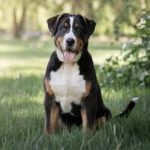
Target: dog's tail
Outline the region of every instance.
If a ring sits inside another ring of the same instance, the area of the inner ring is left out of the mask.
[[[132,99],[127,106],[120,114],[115,117],[115,118],[119,118],[126,117],[127,118],[135,106],[136,102],[137,103],[139,99],[139,97],[136,97],[132,98]]]

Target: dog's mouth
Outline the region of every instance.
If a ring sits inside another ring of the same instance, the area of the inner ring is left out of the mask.
[[[80,51],[79,51],[76,49],[68,47],[65,49],[62,48],[60,42],[59,44],[59,48],[61,52],[62,53],[65,60],[69,62],[74,61],[75,57],[79,54]]]
[[[65,60],[70,61],[71,61],[76,57],[77,53],[77,52],[70,49],[68,49],[63,52],[64,58]]]

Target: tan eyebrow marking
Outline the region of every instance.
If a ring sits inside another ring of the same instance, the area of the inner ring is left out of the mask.
[[[74,25],[76,29],[77,28],[78,28],[79,25],[77,23]]]
[[[66,23],[65,22],[64,27],[68,27],[68,23]]]

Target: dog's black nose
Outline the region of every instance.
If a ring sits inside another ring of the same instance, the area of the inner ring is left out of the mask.
[[[66,42],[68,46],[72,46],[75,42],[76,41],[72,38],[68,38],[66,41]]]

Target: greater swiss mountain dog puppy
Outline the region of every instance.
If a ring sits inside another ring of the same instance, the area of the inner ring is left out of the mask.
[[[88,50],[88,40],[91,35],[94,31],[96,23],[94,21],[84,17],[79,14],[73,14],[63,13],[65,14],[55,16],[47,20],[48,27],[54,37],[54,41],[56,49],[52,54],[48,63],[44,79],[44,85],[45,95],[44,99],[45,113],[45,132],[48,133],[54,132],[58,123],[64,126],[68,126],[75,125],[79,126],[82,125],[84,131],[88,128],[94,128],[98,124],[101,126],[103,126],[105,122],[111,118],[111,112],[104,104],[102,99],[100,87],[98,83],[93,62],[92,58]],[[123,112],[120,116],[127,116],[129,112],[132,108],[134,106],[134,102],[130,102],[131,104]]]

